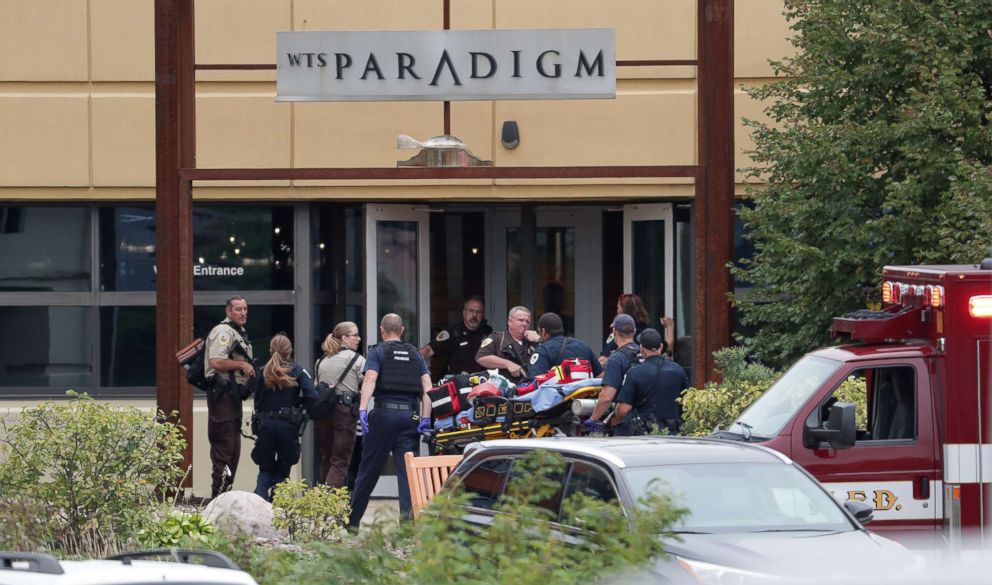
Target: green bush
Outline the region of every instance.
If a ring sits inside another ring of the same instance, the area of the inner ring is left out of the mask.
[[[565,544],[553,532],[548,511],[540,504],[560,488],[558,482],[547,480],[548,472],[565,464],[556,454],[537,451],[513,464],[522,479],[495,507],[497,513],[484,534],[478,534],[463,520],[467,495],[456,485],[452,492],[439,494],[413,524],[405,523],[388,529],[377,523],[360,541],[346,543],[317,544],[283,581],[290,584],[373,584],[428,583],[432,585],[473,584],[555,585],[593,582],[596,578],[633,570],[664,553],[661,535],[670,534],[670,527],[685,513],[662,494],[656,494],[641,503],[636,512],[625,516],[619,505],[577,495],[563,503],[568,524],[589,529],[577,542]]]
[[[71,399],[64,402],[48,402],[23,410],[15,421],[0,418],[0,503],[0,537],[6,541],[18,538],[19,530],[11,530],[11,519],[25,509],[42,510],[40,533],[46,548],[70,555],[106,554],[126,545],[130,546],[167,490],[176,488],[183,475],[180,466],[184,444],[180,427],[164,421],[164,416],[132,408],[122,408],[96,402],[86,395],[70,392]]]
[[[709,434],[718,426],[724,426],[733,421],[752,403],[768,389],[780,373],[760,364],[748,362],[745,347],[729,347],[714,352],[716,367],[721,374],[723,380],[720,384],[708,383],[702,388],[688,388],[679,400],[683,407],[683,431],[685,435],[701,436]]]
[[[323,485],[309,487],[304,480],[288,480],[276,485],[273,497],[273,527],[287,530],[294,540],[304,542],[341,539],[350,510],[348,491],[344,488],[333,488]]]
[[[160,518],[151,522],[138,532],[138,539],[144,548],[155,548],[188,547],[213,549],[216,545],[216,538],[217,530],[211,523],[198,513],[189,513],[174,509],[170,509]]]

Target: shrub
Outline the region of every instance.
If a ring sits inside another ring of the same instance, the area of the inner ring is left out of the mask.
[[[348,491],[344,488],[333,488],[323,485],[308,487],[304,480],[288,480],[276,485],[273,497],[273,525],[277,528],[286,529],[294,540],[304,542],[341,539],[350,510]]]
[[[660,493],[642,502],[636,513],[625,516],[620,506],[580,495],[570,497],[563,505],[570,524],[588,528],[577,541],[565,543],[553,533],[547,510],[540,503],[560,488],[558,481],[548,481],[548,472],[564,463],[556,454],[536,451],[514,463],[521,480],[496,506],[497,513],[483,535],[464,522],[466,495],[457,484],[452,491],[439,494],[413,524],[407,523],[388,529],[377,523],[362,540],[354,543],[324,543],[312,547],[312,557],[300,562],[285,582],[297,584],[377,584],[428,583],[435,585],[472,583],[478,585],[513,583],[517,585],[553,585],[595,581],[597,577],[630,571],[664,553],[661,536],[670,532],[671,525],[685,513]]]
[[[23,410],[16,421],[0,420],[0,502],[19,502],[18,506],[44,510],[41,517],[46,549],[59,550],[68,555],[105,554],[133,541],[166,490],[175,488],[184,472],[179,468],[184,443],[179,426],[164,422],[162,414],[98,403],[86,395],[70,392],[71,400],[64,402],[48,402]],[[0,518],[0,533],[10,537],[9,521]],[[10,504],[2,509],[11,515],[17,511]]]
[[[700,436],[710,434],[718,425],[725,425],[733,421],[752,403],[771,386],[779,373],[760,364],[748,361],[745,347],[730,347],[715,351],[714,356],[717,370],[721,373],[723,380],[720,384],[708,383],[702,388],[688,388],[679,399],[683,407],[683,432],[687,435]]]
[[[211,523],[198,513],[189,513],[174,509],[167,511],[163,517],[151,522],[138,532],[138,539],[143,547],[150,548],[170,548],[179,546],[210,549],[215,547],[217,530]]]

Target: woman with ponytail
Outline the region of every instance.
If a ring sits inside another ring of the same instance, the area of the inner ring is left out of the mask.
[[[271,357],[262,370],[262,378],[255,395],[255,410],[259,420],[256,442],[250,456],[259,468],[255,493],[271,503],[273,487],[288,478],[292,467],[300,460],[300,429],[305,419],[304,408],[317,398],[313,382],[306,370],[292,361],[293,348],[290,339],[283,333],[277,333],[271,340],[269,345]]]
[[[319,480],[332,487],[344,487],[347,483],[347,475],[356,441],[357,425],[357,412],[362,376],[366,359],[358,353],[361,340],[358,327],[354,322],[346,321],[337,324],[321,345],[325,355],[316,361],[315,372],[317,383],[333,386],[338,400],[330,417],[315,420],[315,433],[320,453],[320,462]]]

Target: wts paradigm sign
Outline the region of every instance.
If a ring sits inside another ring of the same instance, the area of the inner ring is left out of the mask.
[[[615,37],[613,29],[528,29],[524,30],[476,30],[369,32],[277,32],[277,101],[377,101],[551,99],[610,99],[615,97],[616,80]]]

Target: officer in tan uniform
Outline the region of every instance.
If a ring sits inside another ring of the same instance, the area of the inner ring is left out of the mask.
[[[531,311],[525,307],[517,306],[509,311],[506,331],[494,332],[483,340],[476,355],[476,362],[485,369],[499,369],[501,375],[507,376],[512,382],[519,382],[530,377],[528,367],[531,357],[535,350],[535,345],[541,337],[534,331],[528,329],[531,323]]]
[[[244,328],[247,320],[248,308],[246,300],[241,295],[229,298],[225,308],[226,318],[211,330],[206,342],[205,373],[207,379],[212,381],[212,389],[207,395],[208,415],[208,437],[211,447],[212,476],[211,499],[231,488],[240,456],[242,415],[242,401],[250,396],[255,374],[252,347]]]

